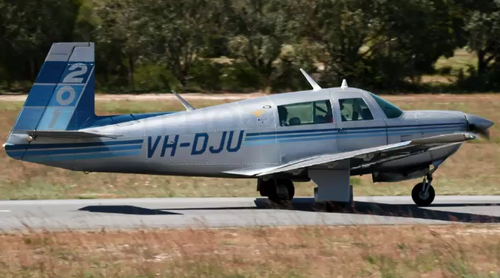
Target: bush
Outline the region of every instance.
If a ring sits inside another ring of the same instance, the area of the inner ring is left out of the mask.
[[[263,87],[260,74],[254,69],[245,61],[235,61],[229,65],[223,67],[222,70],[221,80],[223,89],[236,92],[246,92],[258,90]]]
[[[221,79],[222,71],[224,65],[218,63],[214,63],[209,60],[199,60],[193,64],[188,74],[193,77],[188,81],[188,87],[191,89],[200,89],[203,91],[214,91],[222,89]]]
[[[144,63],[146,64],[137,65],[134,72],[134,83],[135,91],[138,92],[164,91],[177,90],[181,88],[181,86],[179,82],[164,66],[156,65],[152,63]]]

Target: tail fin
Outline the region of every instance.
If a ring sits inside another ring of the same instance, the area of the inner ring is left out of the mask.
[[[13,128],[12,133],[31,131],[54,131],[77,130],[87,121],[95,116],[94,105],[94,43],[54,43],[51,48],[22,109]]]

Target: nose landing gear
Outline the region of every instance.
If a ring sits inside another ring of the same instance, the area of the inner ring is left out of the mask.
[[[425,176],[422,182],[415,185],[412,191],[412,198],[416,205],[421,206],[429,206],[433,201],[435,197],[435,191],[432,185],[431,186],[432,180],[432,174],[427,174],[426,178]]]
[[[435,196],[435,192],[432,186],[433,177],[432,176],[433,174],[444,161],[445,160],[441,160],[432,162],[433,168],[424,178],[422,182],[415,185],[412,191],[412,198],[417,206],[429,206],[434,200]]]

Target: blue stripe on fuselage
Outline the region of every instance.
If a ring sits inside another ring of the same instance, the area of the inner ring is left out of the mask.
[[[91,147],[108,146],[119,145],[138,144],[142,144],[144,140],[142,138],[137,140],[132,140],[110,141],[93,142],[83,143],[71,143],[49,144],[27,144],[7,145],[5,146],[6,150],[25,150],[40,149],[63,148],[68,148]]]
[[[296,134],[286,135],[268,136],[254,137],[246,138],[244,142],[265,140],[274,139],[294,138],[305,137],[314,137],[328,135],[337,135],[343,138],[348,135],[359,134],[363,135],[368,133],[372,134],[376,134],[381,133],[384,137],[387,130],[375,130],[353,131],[346,131],[344,128],[341,133],[339,129],[331,132],[314,133]],[[422,128],[418,128],[389,130],[387,131],[388,135],[409,134],[415,134],[414,130],[419,132],[416,133],[438,130],[442,130],[455,129],[461,126],[456,125],[458,126],[442,127]],[[378,136],[377,134],[372,136]],[[366,135],[361,137],[367,137]]]
[[[336,139],[366,138],[371,137],[385,137],[386,135],[385,130],[381,130],[376,132],[332,132],[326,133],[304,134],[281,136],[268,136],[264,138],[247,138],[244,143],[245,146],[253,146],[277,143],[299,142],[304,141],[314,141]],[[388,132],[388,136],[401,135],[409,135],[423,133],[429,134],[456,131],[458,126],[452,126],[448,127],[442,127],[418,129],[401,129]]]
[[[9,155],[14,156],[22,156],[23,154],[26,156],[33,156],[56,155],[67,154],[90,153],[94,153],[110,151],[116,151],[141,149],[143,144],[136,144],[134,145],[110,146],[99,147],[95,148],[76,148],[72,149],[50,150],[26,151],[28,152],[18,151],[9,153]]]
[[[60,161],[71,160],[94,159],[107,158],[116,157],[133,156],[142,154],[142,151],[138,150],[132,150],[134,151],[118,152],[105,153],[89,154],[74,155],[54,156],[33,156],[25,155],[23,158],[24,161],[33,162],[37,162]]]
[[[464,125],[466,124],[462,122],[460,123],[456,123],[436,124],[414,125],[387,126],[364,127],[360,127],[342,128],[343,131],[360,130],[365,130],[378,129],[385,132],[385,129],[400,129],[405,128],[409,129],[422,128],[432,127],[436,126],[436,127]],[[279,135],[283,134],[304,133],[330,132],[341,130],[338,128],[329,128],[327,129],[322,129],[300,130],[276,131],[256,133],[248,133],[245,137],[257,137],[265,135]]]

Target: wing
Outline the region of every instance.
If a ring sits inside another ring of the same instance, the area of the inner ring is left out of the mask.
[[[383,161],[400,158],[423,152],[435,147],[459,143],[477,138],[476,134],[465,132],[460,133],[446,134],[392,144],[346,152],[313,156],[306,158],[289,162],[278,166],[271,167],[238,169],[226,172],[224,173],[247,176],[263,176],[277,173],[297,170],[311,167],[320,166],[331,168],[335,166],[336,162],[348,159],[362,159],[365,164],[372,164]]]

